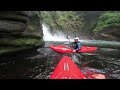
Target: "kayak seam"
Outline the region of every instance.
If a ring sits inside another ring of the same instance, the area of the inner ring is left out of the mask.
[[[64,71],[61,72],[57,75],[55,79],[57,79],[57,77]]]

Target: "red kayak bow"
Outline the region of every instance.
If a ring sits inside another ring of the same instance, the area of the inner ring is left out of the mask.
[[[69,53],[73,53],[73,49],[71,47],[67,47],[63,45],[52,45],[48,47],[50,48],[56,52],[62,54]],[[78,52],[85,53],[91,53],[97,50],[97,47],[94,47],[82,46],[80,50],[76,51]]]
[[[50,78],[51,79],[85,79],[85,78],[81,71],[77,66],[71,59],[70,57],[66,56],[64,56],[60,61],[55,69],[52,74]]]

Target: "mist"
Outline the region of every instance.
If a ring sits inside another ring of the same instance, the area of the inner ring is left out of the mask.
[[[42,24],[43,30],[43,34],[44,36],[43,37],[44,41],[68,41],[67,36],[67,34],[66,36],[63,32],[57,31],[56,32],[56,33],[52,35],[50,32],[49,26],[48,28],[45,24]]]

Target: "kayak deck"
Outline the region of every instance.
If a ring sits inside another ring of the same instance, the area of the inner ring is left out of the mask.
[[[74,48],[73,50],[73,48],[62,45],[52,45],[48,47],[50,48],[56,52],[62,54],[69,53],[73,53]],[[82,46],[80,50],[76,51],[78,52],[85,53],[91,53],[97,50],[97,47],[94,47]]]
[[[52,74],[50,78],[51,79],[85,79],[85,78],[81,71],[77,66],[71,59],[72,58],[67,57],[69,56],[64,56],[60,61],[55,69]]]

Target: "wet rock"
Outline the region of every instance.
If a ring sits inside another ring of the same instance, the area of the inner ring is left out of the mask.
[[[36,12],[37,11],[0,11],[0,54],[4,53],[20,51],[20,50],[24,50],[34,48],[40,46],[38,47],[42,47],[44,46],[44,42],[42,38],[43,37],[43,33],[42,28],[41,19]]]
[[[109,77],[112,79],[120,79],[120,75],[118,74],[109,74]]]

